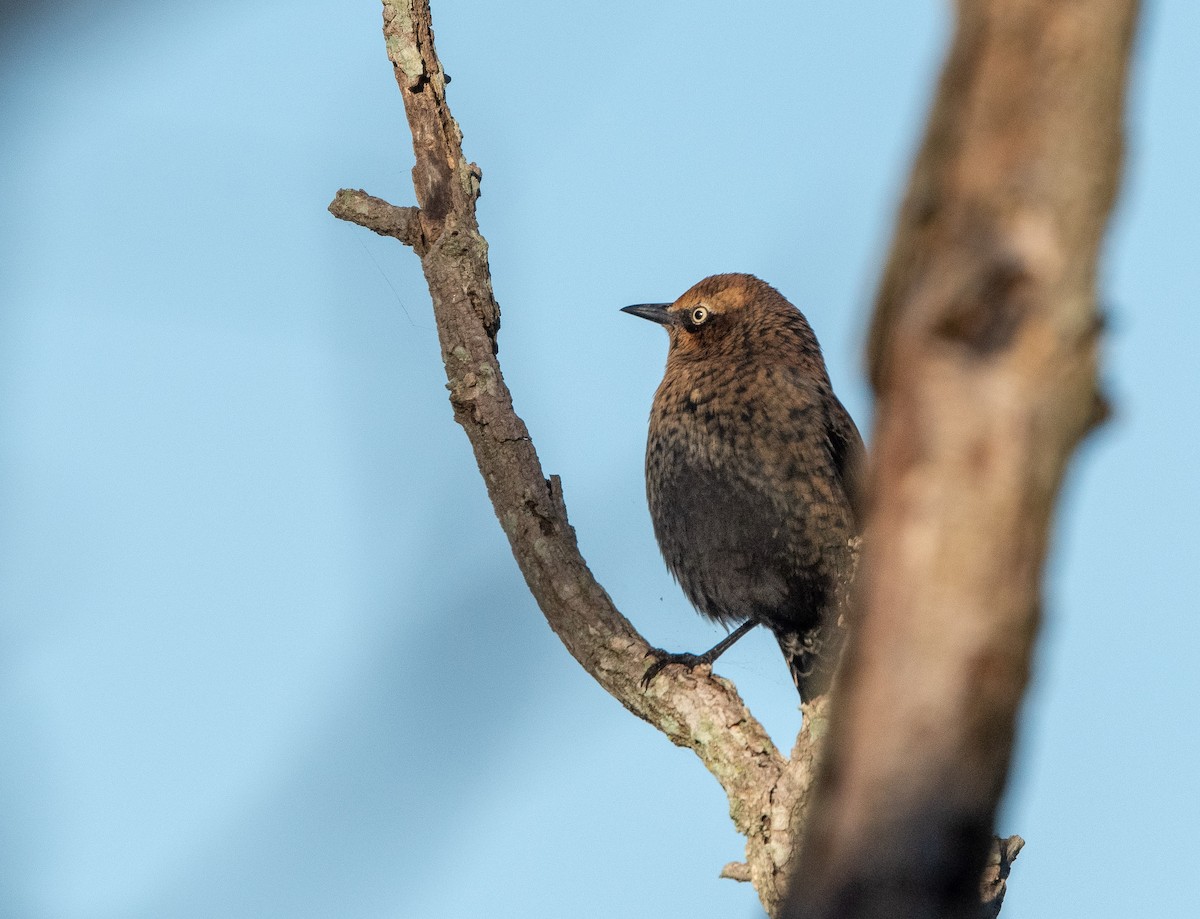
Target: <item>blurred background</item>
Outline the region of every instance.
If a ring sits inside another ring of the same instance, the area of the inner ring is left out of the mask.
[[[621,709],[567,656],[527,594],[448,404],[428,298],[416,257],[397,243],[331,218],[324,208],[342,185],[411,204],[409,137],[373,2],[65,0],[0,6],[0,196],[0,916],[16,919],[131,919],[207,917],[761,916],[753,889],[716,877],[743,850],[718,787],[697,760]],[[753,3],[731,19],[727,2],[434,2],[436,36],[468,153],[484,171],[480,217],[504,314],[500,343],[506,375],[548,472],[560,474],[582,548],[600,581],[650,641],[674,649],[703,649],[720,634],[696,617],[661,565],[645,507],[641,464],[647,414],[667,350],[664,335],[616,310],[626,303],[669,299],[716,271],[756,272],[804,309],[823,342],[838,393],[869,432],[860,347],[879,265],[950,27],[945,3]],[[1194,915],[1192,844],[1200,818],[1196,585],[1200,199],[1200,4],[1161,0],[1143,18],[1131,99],[1127,180],[1107,249],[1101,288],[1111,323],[1106,374],[1117,417],[1082,448],[1061,503],[1037,673],[999,831],[1026,837],[1003,915],[1015,919]],[[771,638],[752,635],[720,663],[782,745],[800,723],[789,678]]]

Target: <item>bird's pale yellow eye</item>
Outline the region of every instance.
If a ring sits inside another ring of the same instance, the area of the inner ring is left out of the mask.
[[[690,317],[693,325],[699,326],[705,322],[709,317],[709,310],[703,306],[697,306],[691,312]]]

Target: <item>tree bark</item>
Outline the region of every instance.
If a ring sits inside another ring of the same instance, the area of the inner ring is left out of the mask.
[[[1041,581],[1055,498],[1068,461],[1079,441],[1106,413],[1095,375],[1102,322],[1095,305],[1096,266],[1119,175],[1126,73],[1137,8],[1136,0],[959,0],[956,34],[899,220],[878,298],[869,349],[872,381],[878,402],[872,469],[873,498],[849,646],[831,712],[831,732],[787,915],[797,917],[978,917],[979,894],[996,808],[1006,780],[1015,728],[1039,620]]]

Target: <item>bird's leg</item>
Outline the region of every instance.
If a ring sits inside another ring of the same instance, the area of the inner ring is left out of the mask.
[[[691,669],[702,664],[711,664],[742,637],[759,624],[756,620],[747,620],[707,652],[698,655],[689,653],[671,653],[653,647],[649,653],[655,659],[642,678],[641,683],[644,688],[648,687],[652,680],[669,664],[678,664]]]

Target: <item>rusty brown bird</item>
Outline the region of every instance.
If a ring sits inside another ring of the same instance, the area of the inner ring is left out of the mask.
[[[666,369],[651,410],[646,458],[647,495],[655,533],[667,566],[699,613],[727,627],[740,626],[705,655],[654,653],[656,658],[643,680],[646,685],[668,664],[708,664],[755,625],[766,625],[776,636],[801,696],[808,700],[828,690],[840,650],[834,611],[836,583],[849,567],[849,540],[859,532],[856,479],[863,459],[863,443],[854,422],[833,392],[817,339],[802,313],[768,284],[749,274],[721,274],[704,279],[673,302],[627,306],[624,311],[665,326],[671,340]]]

